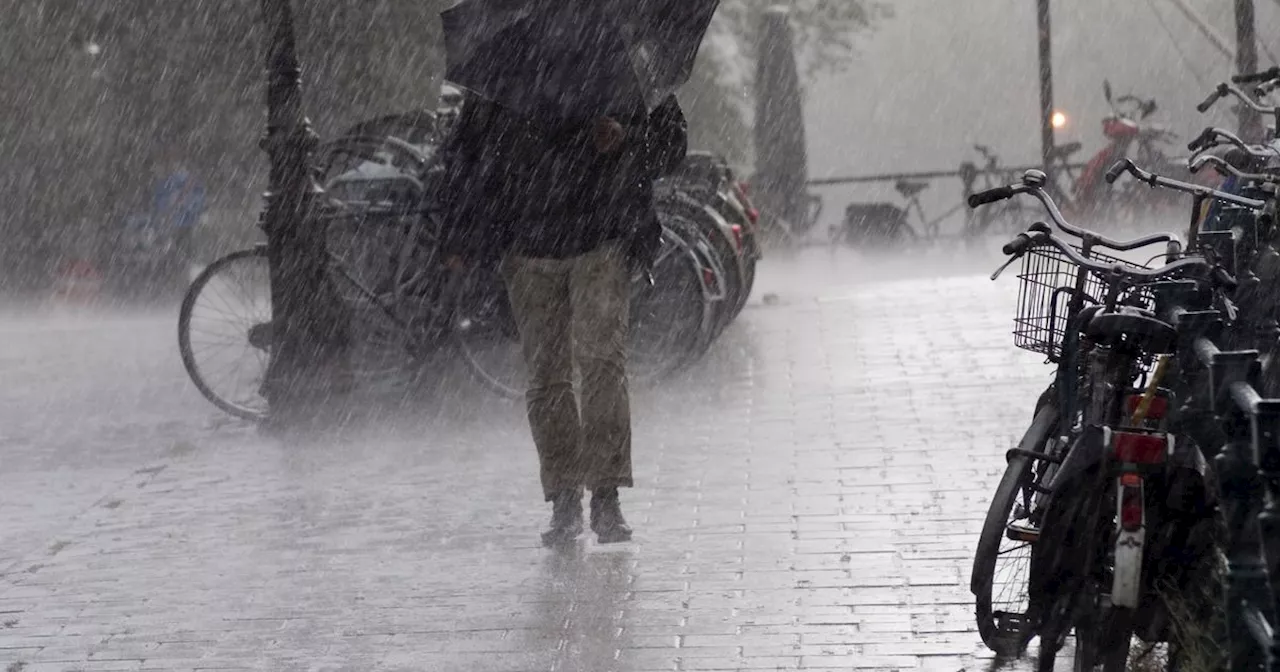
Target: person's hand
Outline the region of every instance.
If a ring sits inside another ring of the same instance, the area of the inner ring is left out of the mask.
[[[605,154],[613,153],[621,146],[626,136],[625,130],[619,122],[609,117],[600,117],[595,123],[593,130],[593,142],[598,152]]]

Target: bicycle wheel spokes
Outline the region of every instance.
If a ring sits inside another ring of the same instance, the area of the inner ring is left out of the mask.
[[[268,264],[264,253],[248,251],[228,256],[208,267],[193,283],[184,301],[180,317],[180,347],[185,366],[200,391],[216,405],[237,416],[256,419],[265,415],[268,406],[260,391],[269,358],[272,316]]]
[[[992,612],[998,622],[1003,619],[1024,617],[1028,609],[1028,585],[1031,551],[1031,543],[1011,540],[1006,535],[997,554],[994,571],[991,600]],[[1011,526],[1025,522],[1014,519],[1010,521]]]
[[[527,388],[528,374],[520,343],[503,296],[496,294],[486,299],[463,302],[470,308],[455,317],[453,329],[456,344],[469,369],[481,383],[500,395],[514,399],[522,396]]]

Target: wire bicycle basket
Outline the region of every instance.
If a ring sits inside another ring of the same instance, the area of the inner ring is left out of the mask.
[[[1082,269],[1056,247],[1044,245],[1032,248],[1025,253],[1019,275],[1018,303],[1013,332],[1015,347],[1044,355],[1054,362],[1060,357],[1072,300],[1076,295],[1077,280]],[[1102,304],[1115,280],[1107,275],[1092,271],[1086,271],[1082,290],[1084,306]],[[1153,302],[1150,287],[1130,286],[1121,291],[1118,302],[1150,309]],[[1123,265],[1133,268],[1147,268],[1142,264],[1097,252],[1092,252],[1085,257],[1098,262]]]

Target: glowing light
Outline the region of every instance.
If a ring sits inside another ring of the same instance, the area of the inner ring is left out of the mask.
[[[89,55],[94,56],[101,54],[102,50],[101,45],[95,42],[91,41],[85,45],[85,50]]]
[[[1051,126],[1056,129],[1064,128],[1067,124],[1068,120],[1066,114],[1060,111],[1055,111],[1051,117]]]

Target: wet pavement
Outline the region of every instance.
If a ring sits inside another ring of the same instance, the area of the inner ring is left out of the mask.
[[[769,258],[752,303],[707,359],[679,379],[636,395],[636,488],[623,493],[624,508],[637,531],[634,543],[603,547],[588,539],[557,553],[537,545],[547,518],[522,408],[469,389],[336,435],[275,441],[219,414],[188,383],[177,358],[174,316],[6,315],[0,443],[0,670],[32,672],[72,670],[447,670],[629,672],[665,670],[977,670],[996,666],[975,632],[967,573],[987,499],[1050,371],[1035,356],[1012,349],[1009,332],[1016,280],[988,281],[992,263],[958,265],[942,253],[908,260],[872,260],[807,251],[797,259]]]

